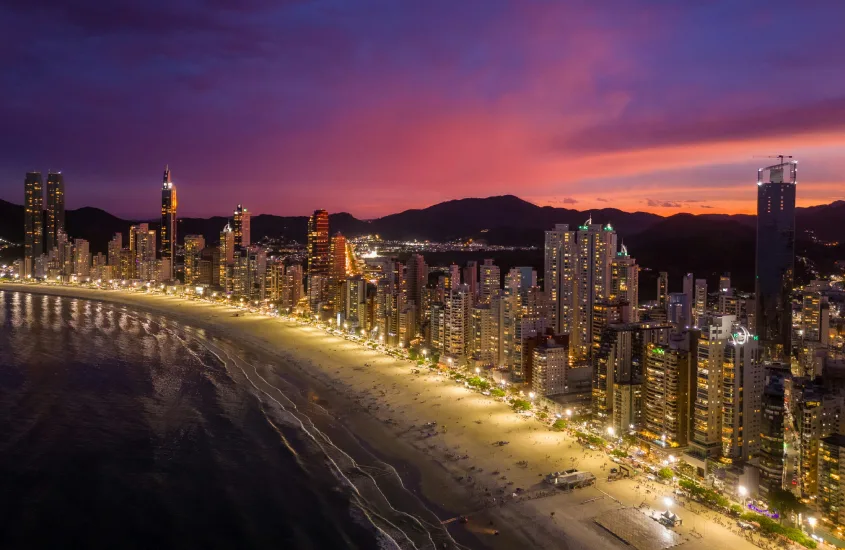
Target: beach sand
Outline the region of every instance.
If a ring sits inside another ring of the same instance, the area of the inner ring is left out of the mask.
[[[553,432],[536,419],[519,416],[501,401],[475,392],[425,368],[414,374],[417,364],[387,356],[307,325],[243,312],[221,305],[158,295],[55,286],[0,283],[0,289],[107,301],[161,313],[174,320],[212,332],[242,346],[282,360],[279,365],[291,365],[312,381],[313,400],[323,406],[366,446],[399,471],[408,486],[436,508],[443,521],[465,514],[471,519],[466,525],[454,520],[447,527],[456,540],[469,546],[499,549],[527,548],[588,549],[631,548],[596,524],[594,518],[608,511],[642,504],[663,511],[662,499],[670,494],[670,487],[647,482],[641,477],[607,482],[607,471],[614,465],[603,452],[585,450],[567,434]],[[700,549],[730,548],[737,550],[758,548],[740,535],[731,521],[696,507],[697,513],[676,504],[673,509],[685,522],[676,530],[684,539],[683,548]],[[547,473],[573,467],[596,474],[598,482],[592,487],[563,492],[541,482]],[[494,443],[501,439],[510,442],[502,447]],[[516,499],[512,496],[518,487],[523,490]],[[437,428],[423,426],[436,421]]]

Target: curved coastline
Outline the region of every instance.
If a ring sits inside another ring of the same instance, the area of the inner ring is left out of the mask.
[[[485,397],[433,372],[414,373],[414,366],[309,326],[250,313],[232,316],[240,310],[223,305],[159,295],[33,284],[0,283],[0,291],[4,290],[110,302],[163,315],[175,321],[209,331],[243,348],[292,366],[293,376],[307,381],[314,407],[321,407],[366,449],[397,471],[405,485],[442,521],[466,514],[471,518],[467,526],[453,520],[446,528],[458,543],[473,548],[621,549],[630,547],[597,525],[594,519],[608,512],[642,504],[657,508],[663,500],[662,488],[652,487],[649,493],[634,478],[607,483],[601,477],[612,464],[604,453],[581,449],[567,434],[552,432],[542,423],[513,413],[507,405],[491,397]],[[748,541],[692,511],[677,509],[683,520],[684,549],[708,549],[729,546],[738,550],[757,549]],[[568,493],[551,489],[541,481],[544,474],[572,467],[596,473],[598,485]],[[707,537],[689,536],[688,531],[697,527],[696,534],[706,528]],[[441,432],[423,428],[428,422],[437,422]],[[519,487],[525,490],[516,499],[507,494]],[[495,445],[502,439],[511,441],[508,446]]]
[[[424,508],[441,520],[457,516],[478,507],[477,502],[460,487],[447,491],[451,481],[445,469],[431,460],[431,456],[421,454],[409,446],[402,446],[377,418],[365,412],[323,372],[309,369],[303,364],[318,366],[311,357],[300,357],[284,342],[280,341],[278,331],[308,328],[259,315],[248,314],[231,307],[164,296],[49,285],[0,283],[0,291],[16,292],[104,302],[140,311],[164,316],[177,323],[205,330],[209,336],[218,337],[266,359],[280,361],[278,367],[285,370],[280,374],[296,385],[304,386],[299,390],[315,394],[314,403],[319,409],[324,406],[365,451],[394,470],[407,490],[417,497]],[[497,522],[502,536],[481,538],[455,523],[449,533],[460,546],[472,548],[512,548],[523,541],[533,547],[535,543],[526,541],[522,535],[510,529],[502,522]],[[388,497],[402,498],[407,497],[388,487],[385,491]],[[286,339],[296,334],[283,334]],[[282,391],[268,382],[269,387]]]

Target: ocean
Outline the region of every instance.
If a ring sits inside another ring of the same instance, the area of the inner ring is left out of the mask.
[[[98,301],[0,291],[0,548],[267,548],[282,549],[459,548],[437,521],[435,514],[406,488],[407,476],[401,476],[337,421],[309,383],[272,358],[259,357],[229,341],[156,314]]]

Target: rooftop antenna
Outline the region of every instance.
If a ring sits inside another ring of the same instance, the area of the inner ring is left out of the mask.
[[[756,155],[751,158],[776,158],[780,160],[779,164],[783,164],[784,163],[784,159],[791,159],[794,157],[791,155],[786,155],[781,154],[777,155]]]

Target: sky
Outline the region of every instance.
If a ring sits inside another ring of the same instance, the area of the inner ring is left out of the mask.
[[[775,162],[766,155],[789,154],[800,160],[798,205],[821,204],[845,198],[845,1],[571,0],[423,0],[109,0],[5,0],[0,11],[0,198],[21,204],[26,171],[61,170],[65,176],[68,207],[95,206],[126,217],[154,216],[160,207],[159,188],[164,165],[169,163],[178,192],[180,216],[227,214],[240,202],[258,214],[305,215],[319,207],[369,218],[458,198],[513,194],[535,203],[583,210],[608,207],[668,214],[755,211],[756,169]]]

